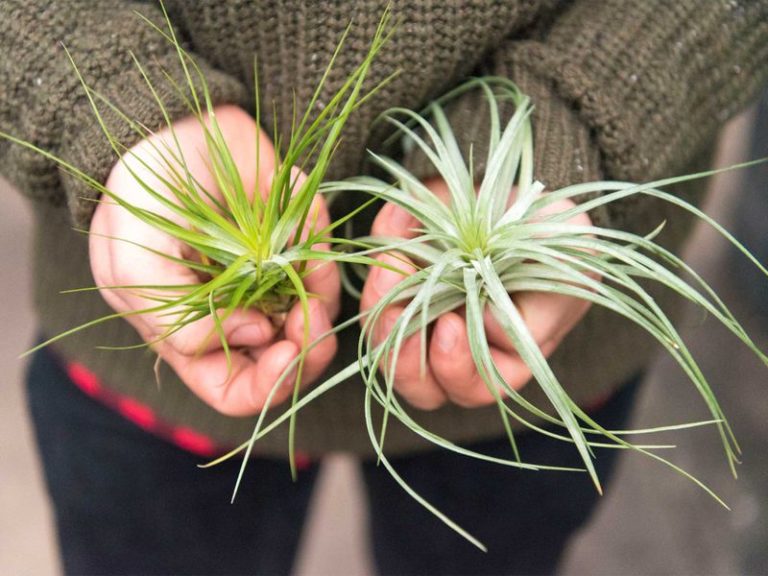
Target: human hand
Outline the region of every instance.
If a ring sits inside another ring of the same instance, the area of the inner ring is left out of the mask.
[[[464,407],[478,407],[495,403],[495,399],[477,370],[470,351],[465,321],[461,309],[443,315],[435,321],[427,348],[427,366],[423,374],[421,364],[421,335],[417,333],[407,338],[403,343],[393,377],[394,389],[414,406],[426,410],[436,409],[448,401]],[[563,295],[537,292],[519,292],[512,296],[533,337],[545,356],[551,355],[563,339],[586,313],[590,305],[587,301]],[[514,389],[521,389],[531,377],[531,372],[487,308],[484,313],[484,325],[492,357],[505,381]],[[362,292],[361,310],[369,310],[415,267],[406,257],[383,254],[377,259],[400,270],[403,274],[381,267],[372,267]],[[405,210],[395,204],[387,203],[381,208],[372,225],[372,235],[408,238],[415,237],[419,222]],[[404,304],[393,304],[386,309],[374,329],[374,341],[382,342],[404,310]],[[448,191],[445,182],[436,177],[425,182],[427,187],[447,203]],[[574,206],[571,200],[564,200],[548,205],[545,213],[562,212]],[[592,225],[588,215],[580,214],[567,222],[579,225]]]
[[[149,313],[129,314],[153,306],[154,302],[129,289],[112,289],[117,286],[187,285],[200,282],[194,271],[159,254],[180,258],[195,258],[190,247],[141,220],[114,202],[105,201],[98,205],[91,223],[90,264],[96,284],[107,303],[118,312],[127,313],[126,319],[197,396],[220,412],[234,416],[250,415],[260,411],[278,378],[299,353],[304,339],[304,319],[299,302],[290,308],[282,328],[278,328],[263,314],[255,310],[237,309],[222,322],[223,330],[232,352],[230,366],[215,330],[214,319],[209,316],[194,322],[162,339],[169,316]],[[268,195],[275,167],[275,153],[271,140],[245,111],[233,106],[223,106],[215,109],[216,118],[242,178],[245,190],[257,190],[264,196]],[[181,224],[180,217],[146,192],[131,174],[131,170],[156,190],[172,199],[173,195],[142,161],[162,173],[152,144],[163,146],[163,142],[175,150],[170,129],[166,129],[135,145],[112,170],[106,183],[106,187],[128,203],[149,209]],[[317,297],[310,300],[310,342],[330,329],[339,309],[340,279],[336,264],[313,261],[306,266],[310,272],[304,279],[307,291]],[[174,122],[174,130],[190,173],[214,196],[220,196],[210,165],[203,129],[193,116]],[[336,338],[330,335],[319,343],[306,355],[301,384],[308,384],[325,370],[336,352]],[[312,212],[317,214],[316,228],[329,225],[329,215],[323,199],[318,196]],[[282,384],[272,400],[273,405],[283,401],[292,393],[296,376],[291,376]],[[258,182],[255,162],[257,137],[259,141],[259,165]],[[317,249],[327,249],[328,245],[316,245]]]

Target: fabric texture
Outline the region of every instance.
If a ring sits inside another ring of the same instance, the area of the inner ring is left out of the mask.
[[[232,461],[205,471],[196,468],[201,459],[146,432],[79,390],[51,352],[45,349],[34,355],[27,378],[27,393],[48,486],[55,508],[60,548],[65,574],[206,574],[290,574],[321,462],[314,462],[299,471],[297,482],[291,482],[287,462],[259,457],[250,462],[235,504],[228,502],[240,462]],[[489,553],[480,552],[411,499],[374,459],[360,462],[368,498],[372,551],[379,575],[553,574],[568,540],[590,516],[600,499],[588,477],[561,472],[518,471],[435,450],[416,457],[393,458],[393,465],[419,492],[484,542]],[[530,433],[519,436],[519,448],[530,461],[579,466],[578,456],[567,444]],[[639,380],[635,379],[592,415],[613,429],[625,428]],[[609,490],[618,450],[596,450],[596,466],[605,489]],[[505,458],[511,452],[507,438],[473,444],[471,449]]]
[[[292,482],[286,461],[281,459],[253,459],[235,504],[230,502],[240,463],[232,461],[205,471],[198,469],[202,457],[167,442],[135,426],[116,411],[87,396],[72,382],[58,359],[48,349],[35,354],[27,372],[27,397],[49,493],[53,504],[63,573],[82,576],[89,574],[175,574],[290,574],[318,469],[316,465],[302,470],[296,482]]]
[[[352,116],[328,177],[336,179],[367,172],[366,148],[379,149],[385,133],[373,120],[391,105],[419,109],[474,74],[489,73],[508,76],[532,97],[537,176],[551,188],[601,177],[647,180],[706,168],[717,129],[751,99],[768,74],[768,0],[734,2],[583,0],[514,0],[483,3],[392,2],[397,30],[377,60],[368,82],[371,87],[397,69],[402,72]],[[152,2],[5,0],[0,6],[0,128],[54,153],[103,181],[117,158],[101,134],[61,45],[67,46],[88,84],[153,130],[164,123],[133,63],[131,52],[145,65],[149,79],[159,87],[173,117],[184,115],[183,99],[167,86],[162,69],[175,79],[183,77],[175,52],[135,11],[162,25],[161,10]],[[259,63],[260,94],[265,101],[263,127],[284,137],[289,133],[292,101],[308,101],[347,23],[352,22],[347,41],[321,95],[321,101],[334,92],[365,52],[386,2],[374,0],[342,2],[251,2],[203,0],[194,3],[166,2],[175,29],[204,70],[216,102],[252,106],[253,56]],[[61,296],[60,290],[94,285],[88,267],[87,240],[71,226],[85,227],[94,207],[93,194],[49,160],[0,139],[0,171],[35,202],[36,226],[35,300],[44,333],[53,335],[110,312],[96,293]],[[56,350],[83,363],[119,394],[130,396],[150,406],[171,425],[191,425],[225,445],[236,445],[249,436],[254,420],[222,417],[197,399],[169,372],[157,390],[150,355],[145,351],[102,352],[96,346],[137,344],[137,336],[125,324],[114,321],[62,341]],[[603,397],[647,362],[655,348],[649,338],[607,312],[593,309],[552,356],[553,367],[576,402],[583,404]],[[299,419],[297,446],[313,454],[335,449],[371,452],[362,418],[363,390],[359,379],[351,379],[304,410]],[[632,199],[591,214],[595,223],[648,233],[665,220],[668,224],[659,240],[672,249],[680,246],[692,222],[679,211],[645,199]],[[496,437],[503,429],[495,407],[473,411],[449,406],[416,417],[428,428],[457,441]],[[474,94],[455,102],[449,113],[465,148],[482,145],[488,132]],[[391,452],[422,450],[427,443],[393,426],[387,437]],[[355,353],[353,330],[343,340],[332,371],[351,363]],[[277,454],[285,452],[286,432],[280,429],[260,443],[259,451]],[[106,120],[129,147],[135,140],[107,109]],[[691,201],[701,199],[703,181],[675,190]],[[402,160],[422,176],[430,176],[430,168],[416,155]],[[680,306],[670,295],[651,290],[654,299],[674,313]],[[531,401],[545,407],[548,403],[536,385],[524,390]],[[346,314],[357,307],[350,297],[343,303]]]

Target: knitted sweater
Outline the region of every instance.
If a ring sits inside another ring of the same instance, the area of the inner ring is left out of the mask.
[[[328,177],[336,179],[366,172],[365,148],[378,149],[382,135],[371,125],[374,118],[392,105],[418,109],[476,73],[508,76],[533,98],[536,175],[550,188],[603,177],[640,181],[683,173],[703,166],[719,126],[747,103],[766,79],[768,55],[768,0],[736,1],[508,0],[501,2],[437,2],[394,0],[391,5],[399,26],[375,63],[369,79],[370,87],[396,70],[402,71],[351,118]],[[161,69],[181,78],[176,52],[134,12],[162,22],[157,4],[111,0],[1,0],[0,11],[0,129],[29,140],[104,182],[115,160],[61,47],[67,45],[88,83],[151,130],[163,126],[163,118],[130,58],[135,53],[156,86],[166,86]],[[307,102],[346,26],[352,20],[349,38],[323,90],[332,95],[364,54],[386,3],[380,0],[300,2],[202,0],[195,2],[167,1],[171,20],[207,77],[215,103],[236,103],[248,110],[253,99],[253,57],[257,56],[261,97],[271,105],[262,106],[264,128],[272,134],[273,126],[284,140],[290,128],[292,101]],[[42,330],[50,336],[110,312],[97,294],[59,295],[60,290],[93,285],[88,264],[87,239],[72,228],[86,226],[94,206],[93,193],[45,158],[0,139],[0,171],[33,201],[36,217],[35,300]],[[201,402],[168,372],[157,389],[151,352],[145,351],[106,352],[95,349],[99,344],[130,345],[140,340],[127,324],[115,320],[61,341],[56,351],[89,367],[111,391],[148,405],[162,421],[202,431],[222,445],[238,444],[250,435],[254,419],[223,417]],[[550,362],[574,400],[586,406],[603,397],[647,363],[653,350],[651,339],[609,312],[594,308],[562,344]],[[370,452],[363,419],[363,384],[353,377],[307,407],[298,417],[297,446],[312,455],[336,449]],[[591,215],[596,224],[648,232],[667,219],[663,242],[677,248],[691,224],[681,212],[648,200],[628,200]],[[499,436],[504,431],[496,407],[471,410],[448,406],[426,414],[413,410],[421,425],[456,442]],[[477,112],[478,97],[468,93],[450,108],[450,118],[464,145],[485,143],[488,127]],[[392,452],[418,450],[426,443],[392,424],[386,444]],[[282,427],[260,442],[259,452],[281,454],[286,449],[286,432]],[[339,355],[328,373],[348,364],[355,356],[355,334],[341,340]],[[167,87],[161,94],[173,118],[187,114],[184,103]],[[422,177],[430,176],[430,167],[416,155],[403,160]],[[109,113],[106,120],[127,145],[136,141]],[[524,391],[540,407],[547,403],[537,385],[529,384]],[[667,294],[652,292],[663,307],[680,308]],[[677,191],[696,201],[704,183]],[[346,314],[357,305],[347,298]]]

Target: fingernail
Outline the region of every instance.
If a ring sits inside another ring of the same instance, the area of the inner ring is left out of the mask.
[[[458,339],[458,333],[455,327],[450,323],[446,322],[440,326],[440,329],[437,335],[437,343],[438,347],[442,352],[447,353],[451,352],[455,346]]]
[[[251,323],[242,325],[235,329],[230,336],[230,340],[234,343],[243,345],[244,344],[249,344],[262,341],[264,334],[262,329],[258,323]]]

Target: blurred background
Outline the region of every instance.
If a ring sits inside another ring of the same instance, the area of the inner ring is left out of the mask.
[[[676,433],[674,461],[712,487],[733,509],[727,511],[688,481],[649,459],[626,455],[599,512],[571,546],[561,570],[566,575],[675,574],[768,574],[768,370],[729,334],[696,311],[689,311],[683,333],[722,403],[744,452],[738,480],[731,478],[716,434],[710,428]],[[22,379],[24,364],[17,357],[31,345],[34,328],[27,261],[30,244],[28,207],[6,182],[0,180],[0,258],[2,273],[0,277],[0,366],[6,375],[0,403],[0,575],[43,575],[59,573],[50,511],[26,415]],[[343,454],[329,457],[316,492],[296,570],[297,576],[373,574],[366,542],[365,505],[355,464]],[[763,350],[768,350],[768,282],[710,230],[701,227],[690,240],[687,250],[688,260],[714,287]],[[768,263],[768,168],[764,166],[728,173],[714,179],[706,211],[732,231]],[[632,423],[637,427],[704,419],[708,416],[695,390],[671,361],[661,358],[652,366]],[[760,105],[730,122],[723,136],[718,164],[729,165],[746,158],[768,157],[768,97]]]

